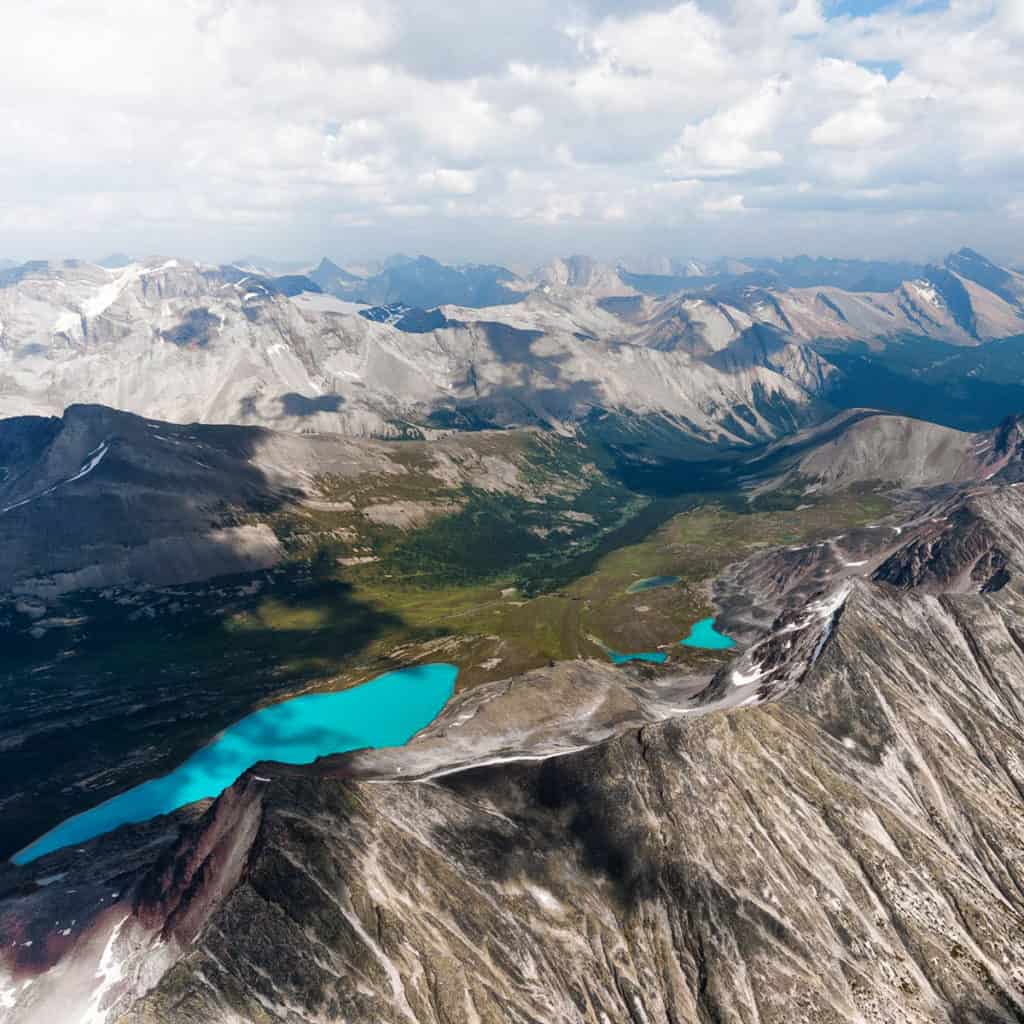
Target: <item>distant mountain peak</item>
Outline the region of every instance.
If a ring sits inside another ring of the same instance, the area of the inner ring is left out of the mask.
[[[993,263],[989,259],[970,247],[964,246],[954,252],[951,256],[967,258],[980,261],[987,263]]]
[[[533,277],[541,284],[550,287],[582,290],[600,298],[611,296],[627,296],[635,294],[635,290],[623,280],[618,268],[581,254],[573,254],[568,256],[554,259],[535,271]]]
[[[416,259],[403,253],[395,253],[383,259],[382,266],[385,271],[396,269],[411,263],[416,262]],[[427,258],[422,256],[418,258]]]
[[[987,257],[972,248],[963,247],[947,255],[944,261],[944,265],[951,270],[958,271],[962,268],[984,268],[988,270],[995,270],[1001,273],[1007,273],[1004,269]]]
[[[344,272],[341,267],[328,258],[323,256],[320,262],[315,269],[319,272]]]
[[[326,292],[333,292],[340,286],[348,286],[359,283],[362,279],[341,267],[328,258],[324,256],[315,269],[309,272],[308,277],[313,282],[322,290]]]
[[[1024,289],[1012,273],[971,248],[964,247],[947,256],[943,266],[949,271],[990,291],[1012,305],[1020,306],[1024,300]]]

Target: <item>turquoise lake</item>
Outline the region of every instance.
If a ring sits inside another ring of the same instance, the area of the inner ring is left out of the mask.
[[[714,627],[714,618],[710,617],[699,621],[692,626],[689,635],[679,642],[685,646],[716,650],[728,649],[735,646],[735,641],[730,637],[717,631]]]
[[[735,641],[730,637],[717,631],[714,627],[714,618],[705,618],[692,625],[689,636],[679,641],[680,644],[697,648],[719,650],[729,649],[735,646]],[[669,655],[662,652],[644,652],[629,654],[623,654],[604,648],[610,659],[616,664],[622,664],[634,661],[641,661],[659,664],[665,663]]]
[[[632,654],[623,654],[606,649],[606,653],[615,664],[622,664],[634,661],[641,661],[662,664],[667,660],[668,655],[661,652],[644,652]]]
[[[667,586],[670,586],[680,581],[680,576],[657,576],[638,580],[631,584],[627,589],[627,593],[636,593]]]
[[[144,821],[201,799],[217,796],[251,766],[262,760],[304,765],[322,756],[360,748],[400,746],[434,719],[452,695],[458,670],[455,665],[436,663],[393,671],[346,691],[301,696],[261,709],[236,722],[168,775],[145,782],[61,823],[11,858],[15,864],[24,864],[55,850],[96,837],[125,824]]]

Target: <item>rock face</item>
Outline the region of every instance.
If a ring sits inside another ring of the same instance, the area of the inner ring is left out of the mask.
[[[772,632],[702,689],[671,694],[675,717],[647,722],[635,695],[613,697],[615,671],[593,669],[612,737],[593,746],[593,733],[545,750],[553,735],[568,736],[573,706],[586,718],[586,662],[550,680],[565,722],[546,733],[541,702],[545,672],[455,705],[425,734],[402,750],[356,753],[302,768],[258,764],[152,860],[124,855],[119,900],[63,958],[33,954],[26,937],[44,935],[51,908],[28,879],[52,870],[112,877],[116,845],[153,843],[153,828],[100,840],[91,866],[66,855],[1,877],[0,924],[17,942],[5,952],[12,1022],[49,1020],[67,981],[101,967],[88,999],[108,1021],[187,1024],[219,1020],[268,1022],[695,1021],[825,1024],[990,1024],[1024,1020],[1024,599],[1016,577],[997,589],[957,576],[956,592],[942,592],[937,576],[900,590],[886,582],[856,579],[780,615]],[[965,499],[993,533],[1024,509],[1020,488],[994,485]],[[494,736],[500,725],[511,738],[502,750],[467,746],[459,736]]]
[[[599,306],[597,298],[582,288],[532,290],[526,303],[496,281],[497,268],[480,268],[484,285],[509,304],[486,309],[447,305],[428,314],[407,305],[421,301],[422,271],[440,272],[432,261],[411,261],[388,273],[407,281],[406,304],[372,310],[326,293],[306,278],[273,279],[230,267],[209,267],[172,261],[134,263],[113,270],[81,263],[27,265],[0,277],[0,415],[58,415],[73,402],[98,403],[174,422],[231,423],[362,436],[405,436],[453,426],[571,425],[596,409],[670,417],[680,435],[706,444],[744,445],[775,436],[811,418],[820,374],[787,376],[785,357],[719,370],[681,350],[661,351],[648,347],[642,323],[637,329]],[[451,271],[470,291],[450,293],[464,302],[476,294],[462,271]],[[375,301],[391,303],[399,296],[390,284]]]
[[[908,489],[987,481],[994,478],[1007,482],[1019,481],[1024,474],[1024,446],[1020,417],[1008,417],[991,431],[967,432],[909,417],[883,414],[863,409],[848,411],[773,444],[750,461],[748,468],[755,482],[758,474],[770,473],[772,486],[787,484],[805,486],[814,491],[835,492],[861,483],[885,483]]]
[[[275,277],[232,266],[214,267],[174,260],[134,262],[110,268],[77,262],[28,264],[0,273],[0,415],[57,415],[74,402],[97,403],[180,423],[233,423],[362,436],[403,436],[460,426],[550,425],[565,430],[596,414],[641,416],[669,422],[678,436],[705,446],[745,446],[768,441],[821,418],[820,399],[831,392],[839,371],[810,347],[828,339],[840,347],[867,339],[876,348],[907,334],[965,346],[1024,333],[1023,278],[972,256],[882,293],[846,291],[834,286],[784,287],[785,276],[755,284],[740,277],[703,282],[679,278],[669,292],[645,296],[623,282],[619,271],[576,257],[557,262],[527,281],[497,267],[450,268],[424,258],[400,261],[378,277],[364,280],[324,263],[310,274]]]
[[[126,584],[174,584],[272,567],[284,557],[280,540],[261,518],[287,507],[329,511],[353,506],[324,500],[317,482],[325,477],[351,487],[358,481],[416,478],[424,491],[465,486],[493,493],[521,494],[528,491],[512,442],[492,453],[492,432],[474,432],[426,442],[390,443],[340,437],[287,434],[256,427],[180,425],[140,417],[101,406],[74,405],[60,418],[22,417],[0,421],[0,589],[44,598],[75,590]],[[421,501],[373,505],[365,510],[366,521],[410,527],[451,510],[449,503]]]
[[[935,592],[996,592],[1012,582],[1019,586],[1024,574],[1024,510],[1015,485],[1009,488],[987,489],[957,497],[935,509],[936,513],[918,527],[912,539],[895,552],[878,567],[873,578],[903,589],[927,590]]]
[[[889,594],[862,585],[847,599],[840,623],[812,675],[777,705],[648,727],[579,753],[535,765],[477,769],[431,785],[389,785],[296,778],[242,781],[220,804],[237,825],[229,830],[215,815],[171,852],[138,890],[137,918],[182,953],[154,990],[118,1018],[126,1021],[291,1020],[468,1021],[546,1020],[893,1021],[1013,1021],[1024,1016],[1021,763],[1024,658],[1011,626],[1020,610],[985,597],[946,599]],[[234,886],[213,883],[222,871]]]
[[[877,416],[858,422],[834,441],[818,447],[798,465],[801,475],[818,482],[823,490],[838,490],[856,481],[874,480],[896,482],[906,487],[925,486],[980,478],[984,443],[978,436],[925,422],[896,416]]]
[[[255,459],[264,432],[235,428],[183,428],[147,420],[101,407],[74,406],[60,419],[23,418],[0,423],[0,474],[0,588],[41,594],[127,582],[176,582],[271,566],[282,557],[278,541],[267,527],[241,524],[227,512],[232,508],[270,508],[301,495],[295,484],[268,475]]]

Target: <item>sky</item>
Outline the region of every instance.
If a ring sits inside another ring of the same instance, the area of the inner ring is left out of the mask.
[[[1024,260],[1024,0],[590,0],[553,4],[545,0],[305,0],[7,0],[0,46],[0,258],[97,257],[107,252],[179,255],[218,261],[253,255],[288,262],[329,256],[345,263],[419,251],[445,259],[527,265],[570,251],[631,260],[798,254],[926,259],[966,244],[1001,260]]]

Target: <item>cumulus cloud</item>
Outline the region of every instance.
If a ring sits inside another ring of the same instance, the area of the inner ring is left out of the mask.
[[[763,148],[763,144],[775,137],[779,119],[785,114],[785,94],[792,85],[784,80],[764,84],[755,94],[721,110],[695,124],[685,126],[680,141],[666,153],[668,165],[683,176],[730,176],[782,164],[785,158],[778,149]]]
[[[476,190],[477,185],[475,172],[445,168],[440,168],[422,173],[418,180],[421,186],[428,191],[436,191],[453,195],[472,195]]]
[[[947,5],[897,0],[881,6],[848,0],[588,0],[560,9],[539,0],[429,3],[424,0],[312,0],[298,9],[283,0],[33,0],[12,0],[0,41],[0,103],[6,128],[0,172],[0,255],[97,254],[102,248],[178,252],[220,259],[256,250],[270,256],[377,256],[400,247],[452,258],[510,259],[576,245],[605,255],[654,244],[680,255],[826,248],[830,242],[852,252],[923,256],[964,241],[1015,258],[1024,162],[1024,4],[1019,0],[954,0]]]

